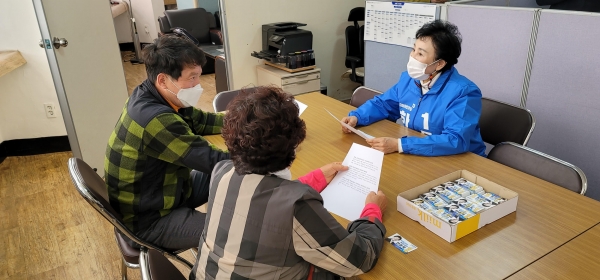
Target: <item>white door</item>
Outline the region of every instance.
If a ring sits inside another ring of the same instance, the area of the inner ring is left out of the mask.
[[[87,162],[92,168],[97,168],[100,175],[104,174],[104,155],[108,139],[119,117],[127,96],[127,89],[109,1],[103,0],[33,0],[35,10],[47,55],[73,154]],[[62,37],[65,44],[60,45]]]

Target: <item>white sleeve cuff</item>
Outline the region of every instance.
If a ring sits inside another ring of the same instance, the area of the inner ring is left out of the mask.
[[[399,153],[403,153],[402,145],[401,140],[403,138],[399,138],[398,141],[398,151]]]

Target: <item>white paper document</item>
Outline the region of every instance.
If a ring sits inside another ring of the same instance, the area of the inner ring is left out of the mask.
[[[305,104],[297,100],[294,100],[294,101],[299,109],[299,116],[305,111],[308,106]]]
[[[377,192],[380,179],[384,153],[368,147],[353,143],[353,144],[343,162],[343,165],[349,166],[349,170],[339,172],[321,194],[324,201],[324,206],[327,210],[351,221],[358,219],[364,207],[367,194],[372,191]]]
[[[347,124],[343,122],[336,117],[330,112],[326,109],[325,110],[335,119],[343,126],[347,128],[354,133],[358,135],[366,140],[372,139],[376,137],[374,137],[366,133],[354,128]]]

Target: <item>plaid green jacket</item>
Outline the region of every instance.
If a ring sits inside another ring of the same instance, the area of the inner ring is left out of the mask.
[[[229,154],[209,144],[201,135],[216,134],[221,132],[223,121],[223,115],[200,111],[193,107],[181,108],[177,113],[157,91],[152,82],[146,80],[136,88],[126,103],[122,113],[108,142],[105,159],[105,175],[110,203],[122,216],[127,227],[135,233],[146,229],[156,220],[170,213],[170,211],[183,205],[191,195],[190,172],[194,169],[209,174],[217,162],[230,158]]]

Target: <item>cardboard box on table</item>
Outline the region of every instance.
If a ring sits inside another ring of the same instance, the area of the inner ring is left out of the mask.
[[[397,208],[399,212],[416,221],[437,235],[449,242],[453,242],[458,239],[474,231],[511,213],[516,211],[518,199],[518,194],[513,191],[466,170],[459,170],[399,194],[397,198]],[[454,225],[451,225],[412,203],[411,200],[419,197],[419,195],[429,191],[431,188],[449,181],[453,181],[460,178],[464,178],[483,187],[485,191],[494,193],[508,200],[493,207],[485,210],[466,220]]]

